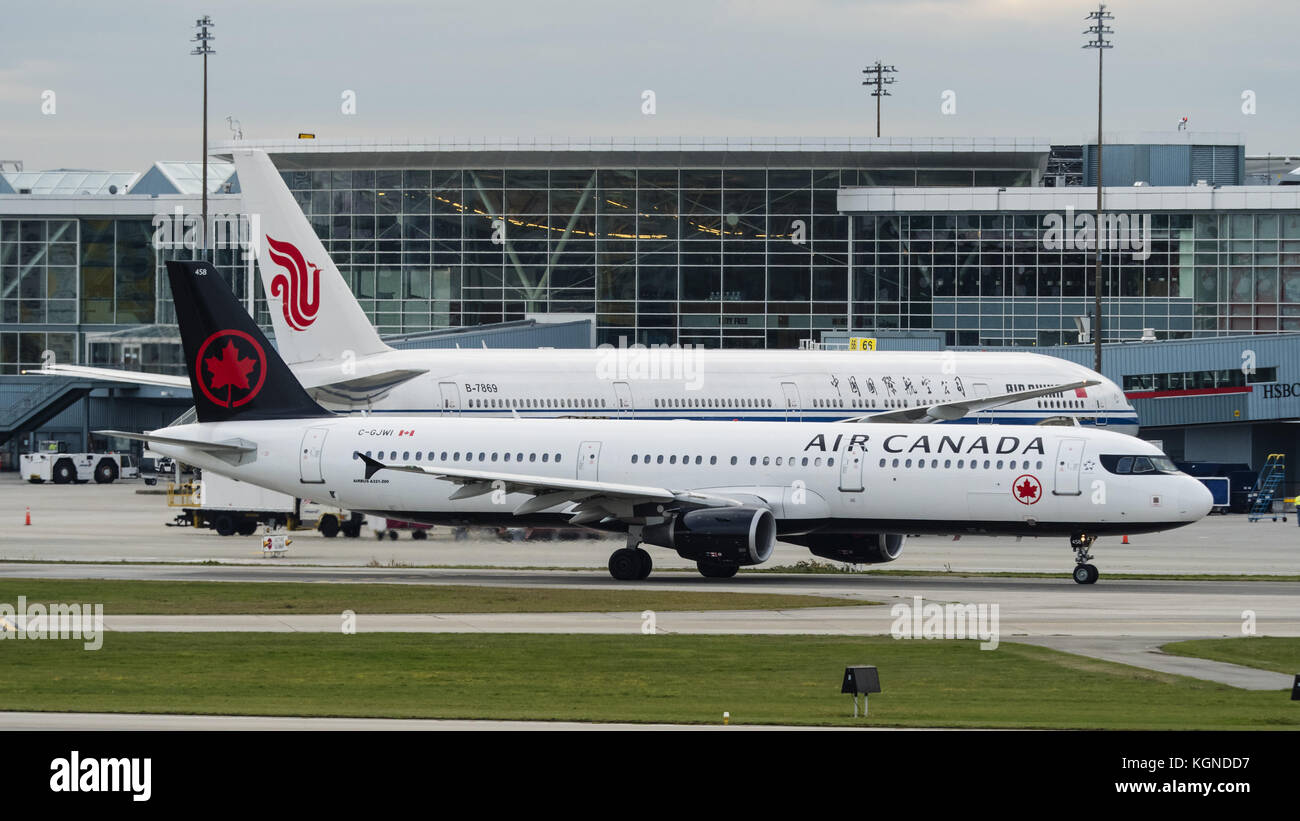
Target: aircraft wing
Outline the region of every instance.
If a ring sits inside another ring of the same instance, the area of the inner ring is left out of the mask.
[[[181,376],[115,369],[59,364],[44,365],[40,370],[24,370],[23,374],[49,374],[98,379],[189,390],[191,386],[188,376]]]
[[[480,470],[423,465],[394,465],[386,464],[358,452],[357,456],[364,462],[366,479],[383,470],[412,473],[463,485],[451,495],[451,499],[466,499],[500,490],[506,493],[524,493],[533,496],[513,511],[515,515],[530,514],[568,503],[576,503],[570,523],[585,524],[611,518],[639,524],[646,518],[646,511],[636,509],[644,505],[687,504],[702,507],[741,506],[743,501],[717,495],[659,487],[551,477],[490,470]]]
[[[899,422],[926,423],[959,419],[971,412],[1071,390],[1086,388],[1100,383],[1094,379],[985,397],[966,398],[961,400],[887,411],[844,419],[839,421],[852,423],[871,422]]]

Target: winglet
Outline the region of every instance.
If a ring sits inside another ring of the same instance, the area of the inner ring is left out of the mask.
[[[358,451],[354,451],[354,455],[365,463],[365,471],[364,478],[367,480],[371,479],[375,473],[387,467],[386,465]]]

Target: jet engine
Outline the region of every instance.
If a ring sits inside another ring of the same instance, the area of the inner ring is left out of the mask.
[[[643,529],[642,540],[647,543],[676,550],[681,557],[691,560],[739,565],[754,565],[763,563],[771,557],[776,539],[776,523],[772,512],[767,508],[726,507],[722,508],[702,508],[675,515],[665,524],[648,526]]]
[[[832,560],[858,564],[875,564],[893,561],[901,555],[906,538],[905,534],[871,533],[867,534],[817,534],[783,537],[783,540],[806,546],[814,555]]]

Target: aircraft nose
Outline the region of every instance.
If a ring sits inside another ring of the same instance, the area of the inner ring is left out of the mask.
[[[1180,513],[1185,516],[1187,521],[1197,521],[1208,515],[1213,506],[1213,497],[1210,491],[1203,483],[1192,477],[1186,477],[1183,488],[1180,492]]]

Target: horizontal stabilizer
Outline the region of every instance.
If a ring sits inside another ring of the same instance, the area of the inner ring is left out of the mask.
[[[155,443],[189,448],[215,454],[236,454],[256,451],[257,445],[246,440],[238,439],[215,442],[168,436],[159,436],[150,432],[136,433],[112,430],[98,430],[95,434],[151,443]]]
[[[310,374],[299,375],[309,394],[318,401],[353,404],[369,402],[379,398],[397,386],[427,373],[428,369],[394,369],[338,381],[324,382],[313,382]]]
[[[52,364],[44,366],[38,370],[24,370],[23,374],[41,374],[88,378],[144,385],[175,388],[190,390],[190,381],[187,376],[183,376],[74,365]]]

